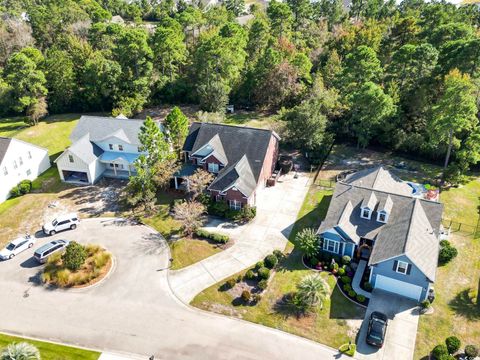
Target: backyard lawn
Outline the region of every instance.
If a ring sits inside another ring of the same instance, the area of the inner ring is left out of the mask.
[[[0,349],[2,349],[6,346],[12,343],[27,342],[37,347],[40,352],[42,360],[94,360],[99,359],[100,353],[92,351],[46,342],[31,340],[4,334],[0,334]]]
[[[255,112],[237,111],[236,113],[227,115],[224,124],[234,125],[245,126],[257,128],[261,128],[273,130],[278,126],[277,120],[278,116],[272,114],[261,112]]]
[[[222,251],[221,248],[214,244],[202,239],[188,238],[182,238],[182,239],[169,243],[171,251],[171,256],[173,259],[171,267],[172,270],[177,270],[188,266]]]

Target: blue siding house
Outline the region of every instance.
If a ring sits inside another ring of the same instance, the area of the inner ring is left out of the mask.
[[[435,280],[439,248],[439,237],[443,207],[441,203],[424,199],[412,193],[412,188],[382,167],[376,167],[349,175],[337,183],[327,214],[318,231],[322,251],[342,256],[347,255],[358,261],[366,261],[369,272],[369,280],[373,287],[420,301],[424,300],[429,294]]]

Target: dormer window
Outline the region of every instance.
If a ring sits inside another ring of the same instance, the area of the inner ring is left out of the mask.
[[[387,223],[388,217],[388,213],[385,211],[379,211],[377,214],[377,221],[383,223]]]
[[[371,215],[372,211],[368,208],[361,208],[361,218],[370,220],[371,219]]]

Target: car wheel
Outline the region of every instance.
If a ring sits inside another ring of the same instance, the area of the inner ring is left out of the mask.
[[[76,224],[72,224],[70,227],[71,230],[77,229],[75,228],[77,227]]]
[[[31,242],[28,246],[28,248],[30,248],[35,244],[32,243]]]
[[[9,259],[13,259],[15,256],[16,255],[12,254],[9,256]]]
[[[56,234],[56,232],[57,231],[53,230],[51,231],[50,231],[49,235],[52,236]]]

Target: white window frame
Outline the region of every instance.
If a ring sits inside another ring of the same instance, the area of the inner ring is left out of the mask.
[[[324,238],[323,243],[323,250],[327,251],[332,253],[339,254],[340,246],[340,242],[326,238]],[[330,250],[330,245],[334,246],[332,250]]]
[[[229,208],[233,210],[241,210],[242,206],[242,202],[237,200],[229,200]]]
[[[219,171],[219,164],[215,163],[210,163],[206,164],[208,165],[208,171],[214,173],[218,173]]]
[[[73,155],[68,155],[69,161],[70,163],[74,163],[74,160]]]
[[[382,210],[377,213],[377,221],[383,223],[387,223],[388,219],[388,214],[387,212]],[[383,215],[385,217],[382,221],[380,217]]]
[[[402,261],[398,261],[397,264],[396,272],[402,274],[407,275],[409,263],[407,262]],[[404,271],[400,270],[400,266],[402,265],[402,269],[404,265]]]
[[[373,211],[366,207],[362,208],[361,209],[361,215],[360,213],[361,218],[369,220],[371,219],[372,212]],[[368,213],[368,217],[364,216],[364,212],[367,211]]]

